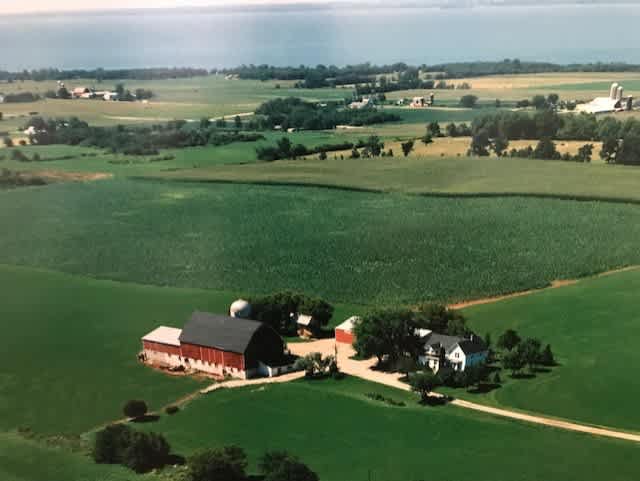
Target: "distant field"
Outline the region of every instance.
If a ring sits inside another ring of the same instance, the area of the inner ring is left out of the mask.
[[[44,100],[32,103],[20,103],[0,104],[0,110],[4,113],[5,121],[0,122],[0,130],[14,129],[25,122],[30,113],[37,112],[38,116],[65,117],[75,116],[96,125],[114,125],[120,123],[151,122],[161,122],[174,119],[199,119],[203,117],[230,116],[241,113],[253,112],[258,105],[271,98],[294,96],[312,100],[340,100],[351,96],[351,89],[294,89],[291,82],[263,82],[247,80],[225,80],[221,77],[210,76],[187,79],[147,81],[122,81],[128,89],[144,88],[152,90],[157,96],[148,103],[134,102],[112,102],[81,100]],[[43,93],[47,90],[55,88],[55,82],[29,82],[0,85],[0,92],[29,91]],[[68,88],[78,86],[93,86],[92,81],[82,80],[67,81]],[[118,81],[106,81],[100,85],[95,85],[96,90],[113,88]],[[278,90],[276,84],[282,85]]]
[[[640,414],[637,409],[637,400],[640,393],[640,386],[628,368],[639,364],[640,356],[633,340],[640,338],[640,315],[637,308],[637,300],[640,287],[640,270],[589,280],[584,280],[574,285],[490,304],[469,308],[464,311],[471,321],[471,326],[479,332],[491,332],[495,338],[507,328],[514,328],[523,335],[538,337],[552,345],[560,365],[548,373],[538,374],[535,379],[511,381],[505,372],[502,377],[508,382],[505,386],[486,395],[466,395],[475,401],[517,408],[580,421],[638,431],[640,427]]]
[[[161,177],[172,179],[304,184],[333,186],[418,194],[523,194],[640,200],[640,192],[637,187],[640,180],[640,169],[632,166],[618,166],[595,163],[591,165],[568,162],[527,159],[497,158],[441,157],[437,156],[464,152],[468,146],[468,139],[437,139],[435,143],[426,147],[417,141],[416,147],[423,157],[413,155],[403,158],[400,150],[392,144],[396,158],[356,159],[334,159],[332,154],[326,161],[315,160],[281,161],[239,166],[218,166],[194,170],[162,173]],[[558,143],[559,149],[574,150],[583,142],[565,142],[565,147]],[[514,146],[523,146],[528,142],[514,142]]]
[[[640,262],[635,240],[640,234],[640,209],[634,205],[519,198],[453,199],[356,192],[316,188],[113,180],[81,184],[60,184],[42,188],[20,189],[0,193],[0,221],[8,234],[0,238],[0,262],[49,268],[77,274],[158,285],[212,288],[227,291],[270,292],[277,289],[292,288],[323,295],[333,301],[366,304],[417,302],[428,299],[461,300],[542,286],[557,278],[572,278]]]
[[[0,364],[0,431],[26,427],[43,434],[78,434],[99,425],[122,417],[121,408],[126,399],[144,398],[155,410],[197,389],[201,384],[192,379],[174,378],[153,371],[139,364],[135,358],[141,347],[140,337],[159,325],[181,327],[193,310],[199,309],[219,313],[227,312],[229,304],[241,294],[231,292],[175,289],[100,281],[45,271],[0,265],[0,290],[4,293],[0,311],[4,332],[12,341],[5,344],[3,354],[12,362]],[[362,314],[361,307],[336,305],[334,325],[354,314]],[[0,434],[0,462],[2,458],[2,438]],[[99,252],[93,251],[100,265]],[[93,250],[88,246],[84,246],[88,254]]]
[[[278,385],[218,391],[191,403],[182,412],[143,428],[163,432],[180,454],[188,454],[199,448],[233,443],[246,448],[254,470],[258,457],[267,449],[285,449],[297,455],[320,475],[321,481],[365,481],[369,480],[398,481],[429,479],[439,480],[517,481],[565,481],[570,478],[591,481],[602,479],[626,481],[637,473],[636,446],[513,422],[463,411],[453,407],[433,408],[418,406],[414,395],[351,378],[340,381],[300,382]],[[390,407],[364,398],[365,392],[376,392],[407,403],[406,408]]]

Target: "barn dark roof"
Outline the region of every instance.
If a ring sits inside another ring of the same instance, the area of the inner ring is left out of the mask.
[[[244,353],[252,338],[256,331],[260,329],[263,325],[262,323],[250,320],[196,311],[185,325],[179,338],[180,342],[215,348],[221,350],[238,353]]]

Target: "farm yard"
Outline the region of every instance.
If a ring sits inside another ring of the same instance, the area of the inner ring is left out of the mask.
[[[395,100],[429,94],[430,90],[390,91],[380,111],[399,118],[379,124],[287,132],[287,125],[259,127],[265,139],[157,150],[155,154],[134,155],[92,144],[0,146],[0,171],[43,176],[51,185],[0,189],[0,289],[4,294],[0,312],[9,341],[5,346],[6,363],[0,366],[0,478],[15,481],[133,480],[166,481],[184,478],[185,468],[171,467],[139,477],[120,467],[94,464],[87,451],[97,429],[121,418],[124,401],[143,398],[160,419],[134,428],[163,433],[178,455],[187,456],[201,448],[237,444],[248,450],[251,474],[266,447],[294,452],[326,481],[362,480],[399,481],[434,479],[505,481],[630,480],[638,470],[634,444],[507,420],[453,406],[419,406],[416,395],[351,377],[217,390],[207,395],[196,394],[213,381],[198,376],[170,376],[144,366],[136,359],[142,335],[159,325],[180,327],[195,309],[226,314],[232,301],[289,289],[324,298],[336,308],[328,328],[378,307],[413,307],[424,301],[455,303],[558,285],[562,287],[462,309],[473,332],[496,339],[508,327],[551,343],[559,365],[521,380],[502,372],[502,387],[478,394],[444,387],[440,392],[481,404],[635,432],[640,430],[634,401],[639,393],[631,371],[639,361],[633,340],[639,336],[635,298],[640,285],[640,270],[572,281],[640,263],[640,171],[637,166],[608,164],[598,159],[601,141],[556,140],[558,152],[576,155],[587,142],[594,145],[592,162],[584,163],[495,156],[468,157],[472,137],[434,137],[428,145],[421,142],[429,122],[468,124],[480,116],[515,110],[515,102],[538,94],[588,100],[609,88],[612,76],[632,91],[640,88],[640,73],[570,73],[491,76],[450,80],[469,89],[436,89],[436,107],[417,109],[395,105]],[[19,128],[33,115],[86,120],[92,126],[165,124],[176,119],[189,120],[185,128],[198,127],[201,118],[253,119],[257,106],[273,98],[294,97],[318,103],[350,99],[354,87],[295,88],[293,81],[228,80],[213,76],[174,80],[126,81],[127,87],[154,91],[150,102],[113,102],[51,99],[30,103],[0,104],[0,131],[22,140]],[[351,148],[319,155],[315,147],[364,141],[376,135],[395,156],[350,158]],[[285,137],[312,150],[292,160],[261,161],[258,150],[275,146]],[[57,83],[24,81],[1,85],[5,93],[30,91],[42,94]],[[190,397],[175,416],[165,416],[162,408]],[[392,407],[368,398],[372,392],[405,404]],[[538,140],[510,140],[509,148],[535,147]],[[460,96],[477,95],[476,108],[461,108]],[[415,139],[414,151],[402,157],[402,142]],[[627,111],[615,116],[619,121],[638,114]],[[88,79],[68,83],[93,86]],[[348,453],[348,463],[335,454]]]

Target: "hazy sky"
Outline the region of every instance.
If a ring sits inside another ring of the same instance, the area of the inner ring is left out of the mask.
[[[161,8],[187,6],[220,5],[228,6],[242,4],[263,4],[286,3],[326,3],[315,0],[110,0],[106,2],[96,2],[89,0],[0,0],[0,13],[17,13],[47,11],[86,10],[100,10],[116,8]],[[332,0],[332,3],[343,0]]]
[[[91,0],[0,0],[0,13],[23,13],[57,11],[72,11],[135,8],[160,8],[190,6],[228,6],[248,4],[258,5],[279,4],[302,4],[307,3],[324,4],[347,3],[370,3],[393,7],[394,3],[383,0],[112,0],[95,2]],[[569,3],[584,4],[597,4],[632,3],[638,0],[402,0],[398,3],[427,6],[467,7],[471,6],[486,5],[498,6],[503,5],[520,5],[565,4]]]

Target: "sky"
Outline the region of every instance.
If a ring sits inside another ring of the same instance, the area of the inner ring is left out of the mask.
[[[376,3],[389,7],[396,6],[383,0],[109,0],[105,2],[97,2],[89,0],[0,0],[0,14],[31,13],[40,13],[54,11],[80,11],[133,8],[164,8],[194,6],[236,6],[241,5],[302,4]],[[565,4],[570,3],[597,4],[632,3],[638,0],[406,0],[399,2],[413,5],[430,6],[465,7],[479,5],[488,5],[495,6],[508,5],[512,6],[517,5]]]

